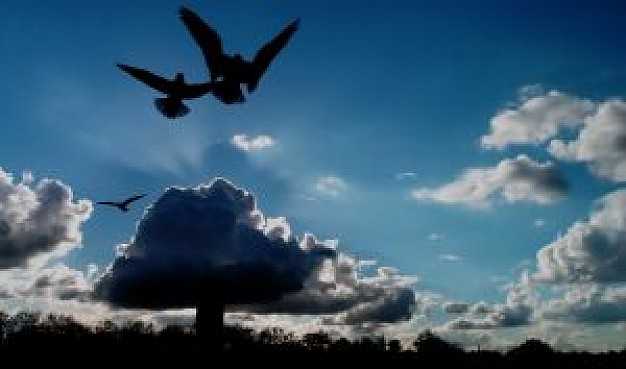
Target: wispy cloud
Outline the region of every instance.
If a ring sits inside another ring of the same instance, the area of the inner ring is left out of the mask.
[[[442,234],[438,233],[430,233],[427,238],[428,238],[429,241],[436,242],[441,241],[444,237]]]
[[[348,187],[345,181],[341,177],[333,175],[325,176],[318,178],[315,184],[315,188],[319,193],[330,196],[337,197],[346,191]]]
[[[395,179],[400,181],[416,177],[417,175],[417,173],[412,171],[408,171],[406,172],[402,172],[396,173],[395,178]]]
[[[459,256],[455,254],[445,253],[447,254],[442,254],[438,255],[438,259],[442,261],[448,262],[452,262],[454,263],[462,261],[462,257]]]
[[[261,135],[254,137],[249,137],[244,134],[235,134],[231,140],[231,144],[235,147],[243,151],[256,151],[270,148],[274,146],[276,142],[275,139],[270,136],[266,135]]]

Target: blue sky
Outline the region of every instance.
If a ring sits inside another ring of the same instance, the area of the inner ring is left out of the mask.
[[[99,206],[81,227],[83,247],[65,255],[65,264],[83,271],[90,262],[104,267],[112,260],[116,244],[129,241],[145,207],[171,185],[193,186],[221,175],[254,193],[265,215],[287,217],[295,234],[313,232],[320,238],[338,238],[339,248],[361,259],[372,259],[419,278],[418,289],[438,294],[442,300],[499,303],[508,296],[501,286],[519,281],[522,270],[538,271],[536,252],[566,233],[575,220],[584,222],[600,207],[598,199],[621,188],[620,153],[613,174],[602,174],[595,170],[607,156],[591,158],[547,150],[551,140],[574,141],[587,123],[567,126],[572,117],[551,124],[560,128],[546,139],[521,142],[501,136],[501,149],[481,145],[481,138],[492,134],[492,123],[507,110],[521,112],[528,101],[547,99],[552,92],[577,104],[586,99],[597,109],[605,103],[626,97],[626,32],[623,26],[623,6],[617,1],[529,1],[514,3],[498,1],[362,1],[357,5],[351,1],[195,1],[186,3],[222,34],[225,50],[249,56],[292,19],[302,17],[301,28],[272,65],[246,104],[227,106],[210,97],[190,102],[191,115],[172,122],[162,117],[153,107],[154,92],[123,74],[115,66],[119,61],[170,76],[182,70],[190,81],[207,78],[201,54],[178,19],[178,1],[121,1],[91,2],[63,0],[0,3],[0,47],[3,57],[1,102],[4,115],[0,138],[0,168],[18,177],[25,170],[37,177],[57,178],[70,186],[77,198],[98,201],[144,192],[150,195],[126,215]],[[523,155],[535,165],[550,165],[546,171],[568,183],[566,192],[546,186],[543,201],[534,196],[541,191],[534,173],[517,176],[517,160],[496,181],[520,180],[530,188],[517,189],[517,201],[501,195],[503,183],[497,184],[485,207],[450,199],[450,195],[432,196],[437,189],[460,179],[467,168],[495,168],[505,160]],[[269,146],[245,151],[231,143],[236,134],[272,137]],[[529,130],[555,106],[539,107],[545,115],[528,115]],[[591,111],[579,114],[581,122],[597,114]],[[613,323],[626,323],[626,313]],[[619,288],[620,283],[600,287]]]

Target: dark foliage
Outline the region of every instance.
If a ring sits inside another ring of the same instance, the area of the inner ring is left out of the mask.
[[[37,363],[62,363],[66,366],[83,366],[88,363],[122,365],[130,364],[153,365],[197,365],[236,368],[246,365],[277,368],[297,366],[308,368],[430,368],[434,367],[475,368],[620,368],[626,360],[626,351],[601,353],[573,352],[566,353],[553,350],[548,344],[532,338],[506,352],[478,350],[466,351],[428,331],[418,334],[411,349],[404,349],[398,340],[388,340],[384,337],[366,337],[353,341],[343,338],[335,339],[328,333],[321,331],[307,334],[300,338],[280,328],[269,328],[259,331],[240,326],[225,326],[223,332],[223,348],[216,350],[197,337],[193,328],[172,326],[156,331],[152,325],[139,321],[118,325],[111,321],[104,321],[93,327],[82,325],[69,316],[52,315],[42,316],[36,313],[22,312],[12,316],[0,312],[0,354],[4,362]]]

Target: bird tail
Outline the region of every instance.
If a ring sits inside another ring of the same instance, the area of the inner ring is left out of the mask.
[[[155,98],[155,106],[159,112],[169,119],[173,119],[182,117],[186,115],[190,112],[190,108],[183,104],[181,100],[175,99],[168,97],[163,98]]]

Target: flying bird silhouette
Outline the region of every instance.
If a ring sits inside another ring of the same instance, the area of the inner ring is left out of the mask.
[[[138,195],[130,197],[125,200],[117,202],[115,201],[100,201],[95,204],[106,205],[110,205],[116,207],[120,210],[124,212],[130,211],[129,210],[128,205],[133,202],[138,200],[146,196],[146,194],[140,194],[142,195]]]
[[[213,88],[211,92],[217,99],[226,104],[241,103],[245,102],[245,98],[238,82],[230,80],[221,79],[211,83],[213,83]]]
[[[241,102],[244,101],[229,101],[229,97],[237,95],[233,92],[234,88],[240,89],[240,85],[245,83],[248,93],[254,92],[260,79],[278,53],[282,50],[299,27],[300,17],[289,24],[276,36],[258,50],[251,61],[245,60],[240,54],[228,55],[224,53],[221,40],[219,34],[200,18],[197,14],[185,7],[180,7],[180,18],[201,50],[210,73],[211,82],[223,81],[222,91],[213,91],[214,95],[224,103]],[[221,97],[220,92],[227,98]]]
[[[190,112],[190,108],[181,101],[184,99],[191,99],[198,98],[210,92],[214,85],[212,82],[204,83],[186,83],[183,73],[177,73],[174,78],[170,80],[146,70],[122,64],[116,64],[120,69],[140,81],[158,91],[167,95],[166,97],[156,98],[155,103],[156,108],[166,117],[170,119],[180,118],[186,115]]]

